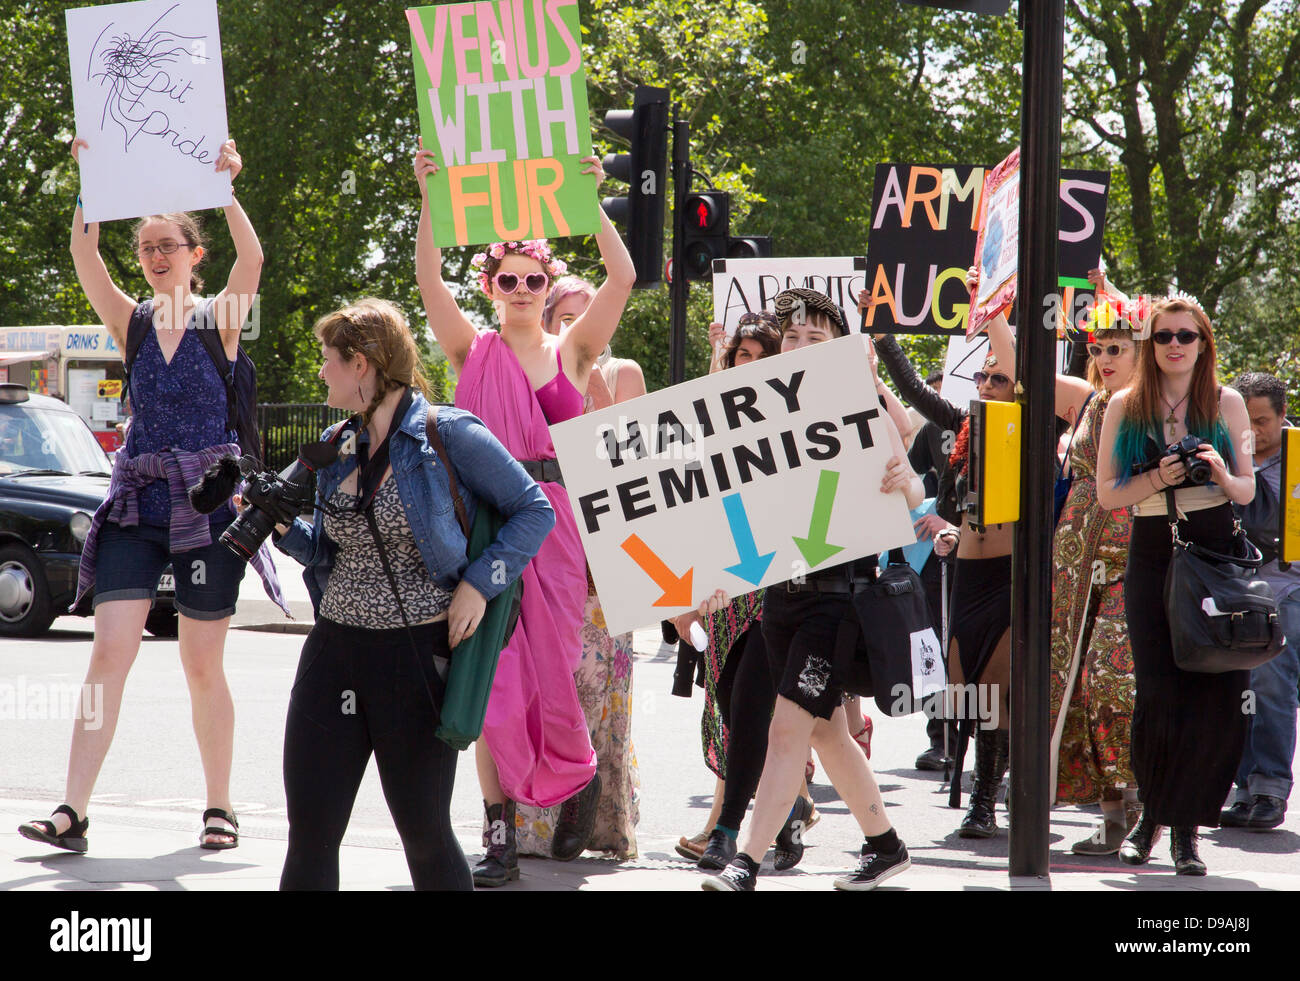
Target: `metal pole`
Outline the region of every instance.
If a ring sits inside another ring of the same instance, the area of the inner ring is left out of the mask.
[[[1054,451],[1054,366],[1055,332],[1045,327],[1046,297],[1057,292],[1058,218],[1064,15],[1064,0],[1037,0],[1019,5],[1024,17],[1019,258],[1017,372],[1022,409],[1021,512],[1014,533],[1012,587],[1011,797],[1013,822],[1009,846],[1009,871],[1012,876],[1047,876],[1049,869],[1049,815],[1054,777],[1049,771],[1049,673],[1053,498],[1048,461]]]
[[[683,240],[681,210],[685,198],[690,192],[690,162],[689,125],[686,120],[678,119],[674,122],[673,139],[673,172],[675,197],[673,215],[672,280],[670,286],[671,311],[670,334],[670,385],[677,385],[685,380],[687,302],[689,286],[685,273],[685,265],[682,253]]]

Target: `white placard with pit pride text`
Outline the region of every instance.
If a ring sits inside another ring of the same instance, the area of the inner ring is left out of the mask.
[[[141,0],[137,2],[82,7],[65,11],[77,135],[89,143],[79,151],[81,194],[85,221],[108,221],[176,211],[188,211],[227,206],[232,201],[230,173],[214,171],[220,149],[228,135],[216,0]]]
[[[879,492],[891,449],[885,413],[872,384],[865,335],[853,334],[719,372],[561,423],[550,430],[610,633],[617,634],[687,612],[719,588],[734,596],[916,541],[903,494]]]

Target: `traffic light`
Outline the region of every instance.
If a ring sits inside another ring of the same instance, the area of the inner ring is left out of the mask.
[[[727,192],[707,191],[686,195],[678,218],[682,227],[682,266],[686,281],[711,280],[713,259],[727,258],[729,225],[729,196]]]
[[[659,284],[662,271],[663,230],[665,213],[665,197],[668,192],[667,171],[668,90],[660,87],[638,86],[634,93],[633,110],[612,110],[605,113],[604,126],[629,142],[627,154],[609,154],[602,160],[606,175],[630,184],[627,196],[603,198],[601,205],[611,220],[627,227],[626,242],[637,273],[636,288],[652,288]]]
[[[746,236],[744,237],[729,237],[727,241],[727,258],[768,258],[773,256],[772,238],[768,236]]]

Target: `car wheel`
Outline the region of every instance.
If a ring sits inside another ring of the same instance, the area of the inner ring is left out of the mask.
[[[147,631],[156,637],[167,638],[178,638],[178,614],[173,611],[150,612],[146,620],[145,626]]]
[[[47,631],[54,618],[48,583],[40,560],[27,548],[17,543],[0,547],[0,635],[22,637],[39,636]]]

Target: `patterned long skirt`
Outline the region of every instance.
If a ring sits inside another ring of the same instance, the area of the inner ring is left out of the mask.
[[[1050,695],[1051,721],[1060,738],[1053,741],[1057,783],[1056,804],[1091,804],[1125,787],[1135,786],[1130,750],[1135,695],[1134,666],[1125,613],[1122,576],[1127,562],[1128,517],[1125,512],[1103,512],[1097,505],[1090,480],[1075,480],[1054,539],[1053,603]],[[1063,700],[1067,701],[1063,723],[1059,718]]]
[[[582,662],[574,676],[597,761],[597,771],[602,783],[594,833],[589,848],[594,851],[603,851],[621,860],[638,857],[635,828],[639,820],[639,772],[631,738],[633,633],[610,636],[597,595],[589,591],[584,609]],[[554,829],[560,813],[560,805],[545,809],[522,805],[516,808],[516,831],[519,854],[550,857]]]

